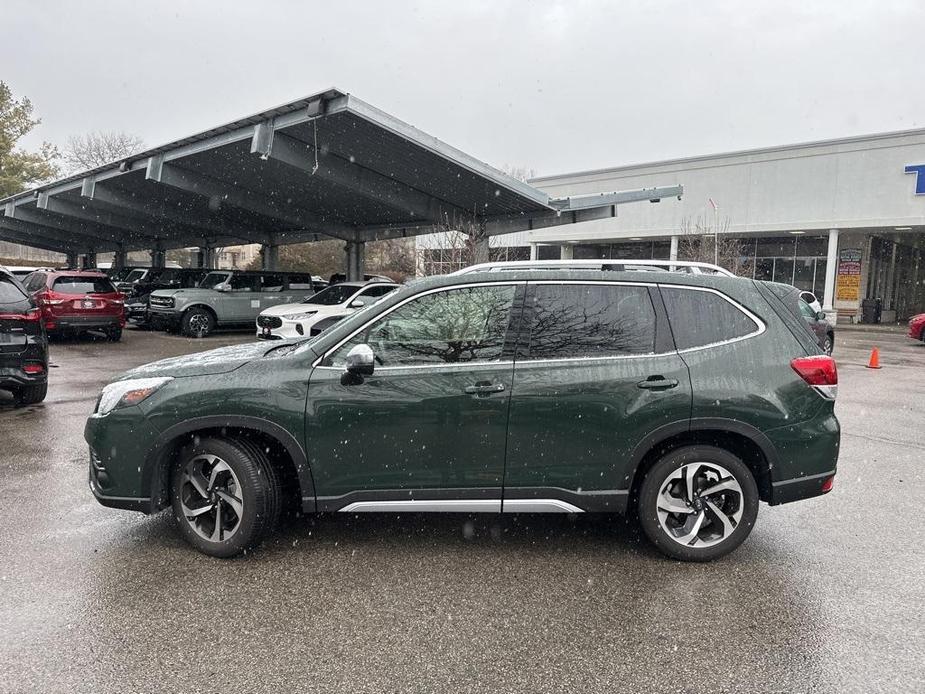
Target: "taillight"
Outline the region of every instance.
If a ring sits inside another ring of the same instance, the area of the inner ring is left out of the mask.
[[[5,314],[0,314],[0,320],[12,320],[28,322],[39,322],[41,315],[39,309],[28,309],[25,313]]]
[[[44,373],[44,365],[37,363],[26,363],[22,368],[23,372],[30,375],[36,375]]]
[[[835,476],[831,475],[824,480],[820,490],[824,494],[829,493],[834,487]]]
[[[823,355],[796,358],[791,361],[791,366],[801,377],[805,382],[811,386],[824,397],[834,400],[837,395],[838,374],[835,361],[832,357]]]

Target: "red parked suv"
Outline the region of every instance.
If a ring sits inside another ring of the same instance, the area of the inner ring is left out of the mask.
[[[123,295],[119,293],[106,275],[99,271],[57,270],[39,270],[27,276],[23,283],[40,310],[46,331],[50,336],[92,330],[104,332],[111,341],[121,340],[122,330],[126,321]]]
[[[913,316],[908,322],[909,330],[908,334],[911,338],[925,342],[925,313]]]

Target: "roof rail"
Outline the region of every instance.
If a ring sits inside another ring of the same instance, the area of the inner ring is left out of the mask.
[[[611,271],[681,272],[691,274],[713,274],[734,277],[734,273],[717,265],[702,262],[670,260],[632,259],[571,260],[560,259],[554,260],[505,261],[476,264],[449,274],[460,275],[478,272],[497,272],[521,270],[588,270]]]

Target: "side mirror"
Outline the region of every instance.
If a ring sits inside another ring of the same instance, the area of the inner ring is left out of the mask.
[[[365,302],[361,299],[356,299],[350,303],[348,307],[355,308],[360,308],[364,306],[365,306]]]
[[[230,290],[230,285],[227,283],[222,283],[215,285],[214,289],[219,292],[229,292]]]
[[[342,385],[353,385],[362,384],[364,376],[368,376],[374,373],[375,358],[372,348],[366,344],[360,344],[353,347],[348,353],[346,357],[345,371],[341,378]]]
[[[816,315],[817,320],[822,321],[826,320],[826,313],[822,311],[818,311]]]

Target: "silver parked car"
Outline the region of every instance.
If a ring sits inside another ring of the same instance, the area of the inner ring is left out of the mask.
[[[229,327],[253,326],[256,317],[265,309],[283,304],[298,302],[311,295],[319,288],[309,273],[239,271],[235,270],[216,270],[208,273],[197,288],[159,290],[152,292],[149,298],[148,316],[152,327],[173,330],[192,337],[205,337],[218,326]]]

